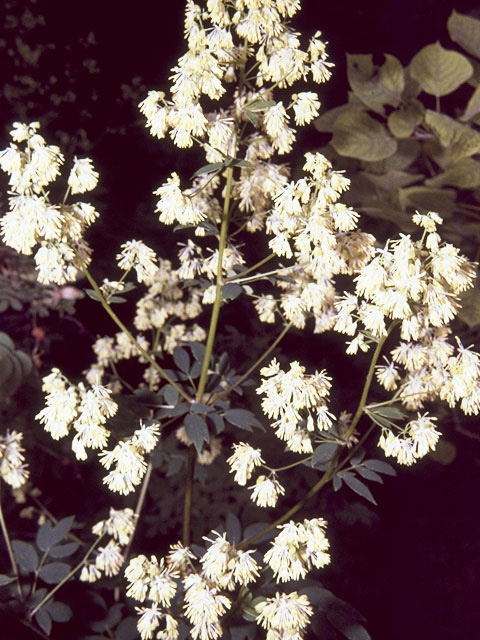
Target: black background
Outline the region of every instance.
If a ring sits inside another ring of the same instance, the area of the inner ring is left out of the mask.
[[[473,433],[478,420],[466,420],[460,425],[448,417],[442,427],[447,439],[456,446],[457,455],[451,464],[441,464],[432,459],[421,460],[413,469],[400,469],[397,477],[375,492],[380,506],[375,511],[363,506],[338,508],[329,515],[333,565],[325,571],[325,585],[359,609],[367,618],[372,640],[451,640],[480,637],[479,593],[480,557],[478,499],[479,488],[480,437]],[[89,0],[66,2],[41,0],[35,3],[15,1],[8,4],[14,14],[24,6],[45,16],[45,25],[30,34],[35,40],[56,45],[30,72],[32,76],[62,75],[68,63],[75,78],[84,55],[81,43],[90,31],[96,36],[91,55],[97,62],[99,73],[85,75],[73,85],[77,100],[59,108],[55,119],[47,122],[46,136],[55,136],[57,131],[83,127],[92,143],[89,153],[102,175],[97,197],[102,219],[91,239],[98,250],[95,267],[101,273],[123,240],[139,232],[159,251],[171,241],[155,221],[152,192],[172,170],[189,172],[196,156],[176,150],[170,143],[151,139],[133,102],[120,99],[120,87],[138,76],[147,89],[162,89],[167,87],[169,69],[184,49],[182,38],[183,2]],[[380,61],[382,53],[394,54],[405,65],[422,46],[439,40],[444,46],[451,47],[445,25],[452,8],[479,17],[472,2],[393,0],[381,3],[304,0],[302,14],[295,18],[295,26],[309,37],[319,28],[328,42],[331,59],[336,65],[333,81],[319,88],[322,102],[327,109],[346,101],[345,53],[373,53]],[[1,66],[6,83],[18,70],[9,49],[13,31],[6,24]],[[2,124],[5,141],[10,123],[19,117],[21,105],[1,95]],[[47,90],[27,112],[29,119],[41,119],[50,106]],[[311,127],[301,135],[301,153],[320,145],[320,135]],[[305,365],[315,364],[315,345],[303,346]],[[299,358],[300,337],[286,343]]]

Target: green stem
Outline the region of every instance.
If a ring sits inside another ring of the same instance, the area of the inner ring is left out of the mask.
[[[195,460],[196,457],[194,445],[190,445],[188,453],[186,482],[184,502],[184,512],[183,523],[182,540],[184,546],[189,546],[190,542],[191,505],[192,503],[194,478]]]
[[[87,552],[84,557],[76,567],[70,571],[68,575],[62,580],[48,593],[45,596],[35,607],[29,614],[30,619],[34,617],[34,616],[49,599],[68,581],[81,569],[86,562],[88,557],[99,543],[103,536],[103,534],[96,539]]]
[[[212,310],[206,345],[206,349],[202,365],[202,369],[199,380],[197,392],[197,401],[201,402],[206,385],[210,360],[212,354],[221,303],[221,291],[223,283],[222,272],[224,251],[226,246],[228,230],[228,224],[233,176],[233,167],[227,167],[227,174],[226,192],[225,196],[219,242],[215,297]]]
[[[339,466],[340,449],[332,459],[327,469],[319,480],[294,506],[274,522],[266,527],[257,534],[239,544],[240,549],[254,542],[285,522],[299,511],[309,499],[317,494],[320,490],[351,457],[356,449],[355,447],[347,456]],[[363,413],[371,383],[373,378],[374,370],[384,344],[397,322],[392,322],[388,330],[386,335],[380,338],[372,358],[357,410],[350,426],[344,438],[347,442],[353,433]]]
[[[0,495],[0,523],[2,531],[10,561],[12,569],[15,579],[20,599],[23,603],[24,599],[21,587],[20,578],[18,568],[13,551],[5,520],[4,518],[2,505],[1,500],[1,493]],[[1,488],[1,480],[0,482],[0,490]]]
[[[359,403],[356,412],[348,429],[344,437],[347,442],[354,432],[359,421],[363,414],[373,377],[374,373],[374,370],[384,344],[394,327],[396,326],[397,322],[393,321],[387,331],[386,335],[381,337],[378,342],[373,355],[366,378]]]
[[[188,403],[192,400],[188,395],[165,371],[156,361],[137,341],[133,335],[123,323],[113,310],[106,300],[96,282],[85,265],[83,267],[83,271],[86,277],[96,294],[103,308],[119,328],[123,331],[130,341],[142,355],[160,374],[170,385],[174,387],[177,391]]]
[[[292,324],[288,323],[274,341],[245,373],[232,385],[223,391],[218,393],[213,397],[212,401],[216,402],[229,395],[231,391],[237,387],[253,373],[263,361],[276,347],[291,328]]]
[[[261,465],[269,471],[273,473],[278,473],[282,471],[288,470],[295,467],[305,463],[311,460],[312,459],[312,455],[300,460],[298,460],[296,462],[277,468],[273,468],[269,467],[266,465]]]
[[[137,504],[135,511],[135,515],[134,528],[131,534],[127,545],[123,553],[123,557],[125,562],[127,560],[137,527],[140,515],[145,501],[148,485],[152,474],[153,468],[151,461],[148,465],[143,481]]]
[[[225,278],[224,281],[225,283],[234,281],[238,279],[242,279],[246,274],[250,273],[255,270],[262,266],[267,262],[271,260],[276,254],[272,253],[261,260],[252,266],[235,275]]]
[[[228,167],[226,187],[219,241],[215,296],[210,321],[202,367],[196,394],[197,401],[202,402],[208,376],[209,366],[215,338],[221,304],[221,294],[223,282],[222,276],[224,251],[226,246],[228,231],[228,225],[233,177],[233,167]],[[193,493],[194,471],[196,459],[194,445],[190,445],[187,466],[187,471],[184,504],[183,533],[183,544],[188,547],[190,540],[191,506]]]
[[[330,465],[317,483],[290,509],[274,522],[269,525],[253,536],[241,542],[236,548],[243,548],[250,545],[254,542],[279,526],[285,522],[299,511],[309,499],[315,495],[333,476],[336,470],[336,459],[333,459]]]

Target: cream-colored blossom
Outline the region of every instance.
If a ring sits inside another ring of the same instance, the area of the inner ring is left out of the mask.
[[[266,477],[265,475],[260,475],[257,479],[252,491],[251,499],[260,507],[275,507],[279,496],[285,494],[285,490],[278,480]]]
[[[108,544],[104,547],[99,547],[95,561],[95,565],[99,571],[103,571],[106,575],[110,577],[118,574],[124,561],[120,545],[113,540],[110,540]]]
[[[68,178],[68,185],[72,194],[84,193],[93,190],[97,184],[99,176],[98,172],[94,170],[92,160],[88,158],[84,159],[79,159],[75,156],[74,163]]]
[[[227,460],[231,472],[235,472],[234,481],[241,485],[245,486],[252,474],[255,467],[264,463],[264,462],[261,456],[261,450],[252,447],[246,443],[233,444],[234,452]]]
[[[29,471],[27,465],[25,464],[24,449],[21,445],[23,434],[14,430],[12,431],[7,430],[6,435],[0,437],[0,477],[15,490],[23,486],[29,477]]]
[[[288,594],[276,593],[274,597],[268,598],[258,603],[255,608],[258,614],[256,621],[264,628],[276,632],[276,634],[268,636],[271,639],[283,637],[296,638],[302,638],[304,630],[313,614],[313,610],[306,595],[300,595],[295,591]]]
[[[117,510],[111,507],[108,519],[100,521],[92,527],[92,531],[95,535],[99,536],[106,533],[112,536],[120,545],[127,545],[135,529],[135,525],[137,518],[132,509],[128,508]]]
[[[123,244],[121,253],[117,255],[118,265],[121,269],[128,270],[134,268],[139,282],[145,282],[157,271],[156,260],[156,255],[154,251],[148,247],[141,241],[131,240]]]

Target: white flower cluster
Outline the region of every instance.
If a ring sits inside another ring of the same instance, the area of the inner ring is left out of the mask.
[[[94,383],[88,390],[82,382],[77,386],[71,385],[58,369],[54,368],[50,374],[43,378],[42,390],[46,393],[46,407],[35,416],[44,426],[45,430],[50,433],[53,439],[57,440],[68,435],[72,429],[76,432],[72,442],[72,448],[78,460],[85,460],[87,457],[86,448],[98,449],[105,447],[110,433],[105,426],[106,421],[117,412],[117,404],[110,398],[111,390]]]
[[[21,445],[23,434],[14,430],[12,431],[7,430],[6,435],[0,435],[0,475],[1,479],[15,489],[22,487],[29,477],[29,473],[26,463],[25,465],[24,449]]]
[[[92,531],[95,535],[100,536],[107,534],[113,536],[108,543],[103,547],[98,548],[94,562],[87,562],[82,569],[80,576],[80,580],[86,582],[94,582],[102,577],[102,573],[109,577],[117,575],[124,561],[122,547],[128,544],[135,529],[135,525],[137,517],[134,513],[132,509],[128,508],[117,510],[111,507],[108,519],[99,522],[92,527]]]
[[[133,436],[119,443],[111,451],[105,450],[100,454],[101,464],[108,470],[114,467],[104,478],[103,482],[113,491],[125,495],[131,493],[141,482],[147,468],[147,464],[145,460],[145,455],[153,450],[158,442],[159,428],[158,424],[145,425],[141,423],[140,428],[135,431]]]
[[[384,249],[377,249],[373,258],[360,271],[355,279],[356,283],[355,295],[347,294],[336,302],[337,315],[335,330],[354,336],[357,331],[359,322],[375,337],[386,335],[386,319],[401,321],[401,338],[407,341],[418,341],[427,332],[447,326],[456,315],[459,308],[458,294],[472,287],[475,276],[475,267],[452,244],[442,243],[436,227],[442,219],[432,211],[425,215],[415,214],[412,221],[425,228],[424,239],[416,242],[408,235],[401,234],[399,239],[388,243]],[[365,344],[365,340],[361,332],[350,344],[349,352],[354,353]]]
[[[418,459],[426,455],[429,451],[434,450],[441,434],[435,428],[435,424],[436,418],[427,414],[421,415],[419,413],[417,419],[410,421],[402,431],[396,435],[391,431],[387,429],[383,429],[379,442],[379,446],[383,449],[386,455],[395,457],[400,464],[411,465]]]
[[[267,416],[275,421],[272,425],[277,436],[282,440],[286,441],[288,450],[301,453],[311,453],[313,449],[311,435],[318,431],[328,430],[336,419],[334,415],[327,410],[327,401],[331,386],[331,378],[327,376],[325,371],[316,372],[312,375],[305,374],[305,368],[295,361],[290,364],[290,370],[286,372],[282,371],[277,360],[273,359],[269,366],[261,369],[260,373],[264,379],[257,389],[257,393],[266,395],[262,402],[262,409]]]
[[[339,274],[354,274],[373,256],[374,237],[356,230],[358,214],[338,201],[341,195],[349,186],[349,180],[333,169],[331,163],[319,153],[306,153],[304,168],[310,175],[293,182],[286,182],[273,192],[273,207],[265,219],[266,231],[274,236],[269,242],[269,247],[275,255],[288,259],[295,258],[295,265],[283,273],[294,277],[276,283],[281,290],[277,300],[270,294],[263,294],[254,302],[260,318],[263,322],[275,322],[275,311],[280,311],[296,328],[304,328],[308,317],[313,317],[315,321],[314,332],[321,332],[331,328],[335,322],[334,302],[337,294],[334,285],[334,277]]]
[[[391,359],[376,367],[377,380],[388,391],[396,391],[396,395],[408,410],[416,411],[424,407],[425,403],[440,399],[446,401],[452,408],[458,404],[464,413],[471,415],[480,413],[480,356],[469,347],[464,347],[457,338],[457,347],[448,340],[452,332],[450,325],[460,307],[459,294],[473,286],[476,265],[470,262],[452,245],[442,242],[436,226],[442,222],[437,214],[430,212],[426,215],[414,214],[413,221],[424,229],[423,239],[415,242],[409,235],[402,235],[400,239],[387,244],[384,249],[377,249],[373,258],[357,275],[355,294],[346,294],[335,302],[336,314],[335,329],[353,337],[346,352],[354,355],[359,349],[367,350],[372,340],[386,335],[388,323],[394,321],[400,324],[400,343],[390,351]]]
[[[274,597],[266,599],[256,604],[255,608],[258,613],[256,620],[263,628],[267,629],[266,640],[285,640],[290,639],[300,640],[304,637],[304,632],[313,614],[313,610],[306,595],[294,591],[288,594],[277,592]]]
[[[85,231],[99,215],[92,205],[80,202],[71,205],[63,204],[52,204],[45,189],[59,174],[64,158],[59,148],[54,145],[47,145],[43,137],[38,133],[39,122],[27,124],[15,123],[10,134],[14,142],[0,153],[0,168],[10,175],[9,182],[11,189],[9,201],[10,208],[0,221],[1,233],[5,244],[24,254],[30,255],[37,246],[35,257],[39,281],[45,284],[51,283],[62,284],[75,280],[79,269],[90,262],[90,248],[82,237]],[[91,159],[75,159],[68,180],[68,191],[74,194],[83,193],[95,188],[99,174],[93,169]],[[22,148],[16,143],[24,143]]]
[[[278,84],[283,89],[311,74],[315,82],[323,82],[330,77],[329,67],[334,66],[326,60],[325,44],[321,40],[318,31],[311,40],[306,52],[301,49],[298,36],[284,21],[300,10],[300,3],[281,3],[271,0],[253,3],[233,2],[230,7],[222,2],[208,1],[205,8],[188,0],[185,21],[188,50],[172,70],[171,101],[160,91],[151,91],[140,105],[140,109],[147,119],[147,125],[154,136],[162,138],[169,132],[174,143],[180,148],[191,147],[194,139],[207,137],[210,147],[232,156],[234,135],[232,124],[234,112],[215,117],[204,113],[199,99],[204,95],[213,100],[219,100],[226,92],[225,83],[235,80],[245,62],[243,54],[244,42],[256,47],[244,47],[256,70],[255,83],[260,88],[266,83]],[[288,127],[289,116],[280,101],[265,119],[264,127],[273,144],[281,153],[290,150],[294,137],[294,131]],[[305,92],[294,96],[292,105],[296,124],[307,124],[318,114],[319,102],[317,96],[311,92]],[[245,104],[252,98],[247,93],[239,98]]]
[[[201,558],[199,572],[195,570],[193,563],[195,556],[191,551],[180,544],[172,545],[166,559],[157,560],[153,555],[150,560],[142,555],[132,559],[126,569],[125,575],[130,584],[126,595],[142,602],[148,599],[152,601],[151,607],[137,608],[139,614],[138,629],[142,639],[150,639],[163,620],[170,628],[171,636],[162,632],[155,637],[174,640],[177,636],[176,619],[169,615],[168,611],[177,592],[181,579],[183,583],[184,613],[191,625],[190,633],[193,639],[208,640],[220,637],[223,633],[219,618],[231,608],[231,599],[221,591],[232,591],[239,586],[245,586],[259,577],[259,567],[252,555],[253,551],[245,551],[237,549],[226,540],[226,535],[212,532],[213,538],[204,537],[210,545]]]
[[[281,526],[281,532],[273,539],[271,549],[264,555],[264,560],[271,568],[277,581],[284,582],[305,577],[312,567],[320,568],[330,563],[329,542],[325,535],[326,521],[321,518],[314,518],[297,524],[291,521]]]

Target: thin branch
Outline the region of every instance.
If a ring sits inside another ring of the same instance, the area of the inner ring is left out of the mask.
[[[29,614],[30,620],[38,612],[45,603],[49,601],[58,590],[68,581],[83,567],[86,562],[88,557],[92,552],[98,544],[102,538],[104,534],[103,534],[98,537],[90,547],[86,553],[84,557],[76,567],[70,571],[68,575],[63,579],[49,592],[45,596],[35,607]]]
[[[131,534],[127,545],[123,553],[124,562],[128,557],[133,541],[136,531],[139,518],[144,505],[145,500],[150,479],[152,474],[153,468],[152,463],[150,462],[145,473],[136,507],[135,511],[135,515],[134,528]]]
[[[85,265],[82,269],[87,279],[94,290],[103,308],[119,328],[123,331],[130,341],[142,355],[159,373],[170,385],[174,387],[177,391],[188,403],[192,400],[188,395],[166,372],[156,361],[138,342],[133,335],[116,314],[106,300],[96,282],[89,272],[88,268]]]
[[[21,587],[20,578],[18,568],[14,554],[5,520],[4,518],[2,505],[1,500],[1,493],[0,495],[0,523],[3,535],[7,549],[12,569],[15,579],[20,599],[23,603],[24,599]],[[1,488],[1,479],[0,481],[0,490]]]

